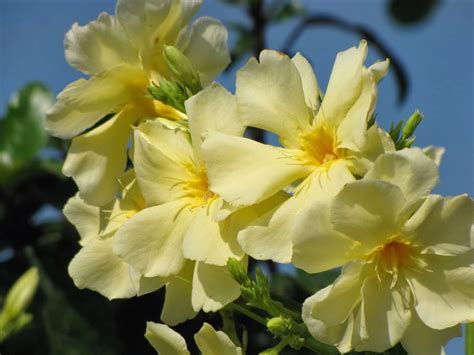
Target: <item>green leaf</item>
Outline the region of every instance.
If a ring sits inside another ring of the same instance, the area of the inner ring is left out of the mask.
[[[47,143],[48,136],[44,128],[45,113],[52,103],[52,95],[45,86],[39,83],[31,83],[14,95],[7,108],[6,115],[0,121],[0,175],[3,172],[12,172],[23,167],[36,157],[41,148]]]
[[[31,262],[39,269],[41,277],[40,288],[44,296],[45,301],[41,308],[40,319],[41,317],[41,326],[44,330],[49,348],[48,354],[55,355],[88,355],[92,353],[108,355],[116,354],[115,349],[108,348],[97,328],[84,317],[81,313],[77,311],[69,301],[64,292],[56,286],[31,248],[27,248],[27,255]]]

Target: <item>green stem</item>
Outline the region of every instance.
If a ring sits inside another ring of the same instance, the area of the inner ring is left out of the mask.
[[[265,326],[266,326],[267,322],[267,320],[259,315],[236,303],[232,303],[227,306],[242,314],[248,317]]]
[[[313,338],[310,334],[306,334],[303,346],[317,354],[319,353],[330,354],[339,354],[334,347],[324,344],[320,343]],[[257,314],[246,308],[246,307],[236,303],[230,303],[227,307],[236,311],[250,318],[266,327],[268,321],[263,317]]]
[[[465,324],[465,355],[474,355],[474,323],[467,323],[469,324]]]
[[[219,311],[219,312],[223,321],[223,329],[222,329],[229,337],[234,344],[238,346],[242,347],[242,345],[240,341],[236,330],[233,311],[232,309],[225,308]]]

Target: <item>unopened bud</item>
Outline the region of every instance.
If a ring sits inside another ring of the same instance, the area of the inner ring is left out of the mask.
[[[163,55],[167,65],[174,79],[178,81],[185,86],[190,89],[193,94],[199,92],[202,88],[200,81],[199,75],[192,65],[188,58],[180,51],[176,48],[172,46],[165,46],[163,50]]]
[[[412,136],[420,122],[422,121],[423,117],[423,116],[420,111],[415,111],[415,112],[407,121],[403,129],[403,136],[407,138]]]
[[[27,271],[16,281],[7,294],[4,305],[3,311],[7,316],[8,318],[12,319],[17,317],[24,312],[31,302],[36,291],[39,281],[39,273],[37,267],[32,267]]]
[[[272,318],[268,320],[266,325],[268,330],[274,335],[279,336],[283,335],[288,332],[289,328],[289,324],[288,323],[285,319],[280,316],[278,317]]]
[[[240,285],[244,285],[248,279],[248,276],[245,268],[242,262],[234,258],[229,258],[227,261],[227,267],[232,276]]]

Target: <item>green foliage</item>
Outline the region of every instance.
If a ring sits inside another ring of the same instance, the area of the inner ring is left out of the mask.
[[[188,92],[185,87],[178,82],[174,80],[161,80],[159,84],[154,84],[148,88],[149,93],[157,100],[178,110],[185,113],[185,109],[184,102],[191,96]]]
[[[176,48],[172,46],[166,46],[163,50],[163,56],[170,72],[171,72],[172,78],[182,85],[185,88],[190,91],[190,96],[197,93],[203,89],[201,84],[199,75],[187,57],[180,51]]]
[[[403,126],[403,120],[399,121],[395,126],[392,121],[389,131],[389,134],[395,144],[397,150],[411,147],[415,141],[416,137],[414,133],[416,129],[423,119],[423,115],[419,111],[415,111],[415,112],[406,122],[405,126]]]
[[[52,102],[52,96],[45,86],[39,83],[32,83],[27,86],[14,95],[7,108],[6,115],[0,121],[0,177],[6,178],[24,167],[33,160],[49,139],[44,129],[45,112],[50,106]]]

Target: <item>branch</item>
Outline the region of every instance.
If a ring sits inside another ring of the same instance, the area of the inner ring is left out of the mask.
[[[395,55],[373,31],[368,28],[358,24],[354,24],[328,14],[321,15],[306,15],[288,36],[282,47],[282,51],[286,53],[290,52],[293,45],[300,36],[311,26],[315,27],[316,26],[331,25],[343,30],[344,31],[356,33],[365,39],[381,53],[385,57],[390,58],[391,64],[394,71],[399,91],[398,96],[398,102],[401,103],[406,99],[409,88],[409,81],[405,70],[397,56]]]

